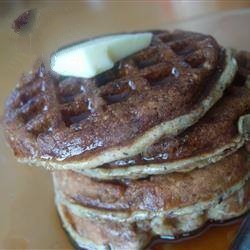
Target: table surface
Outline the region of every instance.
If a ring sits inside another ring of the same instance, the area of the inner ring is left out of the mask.
[[[27,1],[14,3],[10,2],[0,2],[0,37],[1,41],[0,48],[1,53],[0,60],[0,113],[3,112],[4,101],[17,82],[21,74],[28,71],[35,60],[39,57],[48,62],[49,55],[59,47],[88,37],[105,33],[144,29],[170,29],[179,28],[200,31],[214,35],[219,42],[225,46],[233,47],[250,50],[250,35],[249,31],[250,17],[250,9],[216,13],[209,13],[210,11],[230,9],[241,6],[248,7],[248,1],[238,1],[238,5],[233,4],[226,6],[222,4],[210,4],[206,2],[202,5],[193,3],[161,2],[154,4],[150,1],[131,2],[125,1],[119,3],[108,1],[95,2],[91,1],[79,2],[60,1],[59,5],[57,1],[47,2]],[[0,214],[0,249],[73,249],[60,225],[53,203],[53,191],[50,173],[43,170],[18,164],[14,158],[11,151],[5,144],[0,143],[0,195],[1,199]],[[176,244],[159,244],[154,249],[177,250],[187,250],[210,249],[211,243],[214,250],[226,250],[232,240],[240,223],[234,225],[210,229],[201,236],[195,239]],[[12,21],[25,10],[31,8],[37,8],[37,17],[32,27],[24,33],[15,34],[11,28]],[[2,130],[0,139],[4,142]],[[206,16],[199,16],[205,12]],[[184,21],[185,17],[190,19]],[[200,17],[190,17],[195,15]]]

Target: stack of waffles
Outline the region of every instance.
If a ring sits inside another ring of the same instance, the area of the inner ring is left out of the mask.
[[[212,36],[183,31],[154,31],[152,41],[149,47],[120,61],[110,70],[90,79],[60,76],[45,69],[43,64],[34,67],[32,72],[22,77],[18,85],[7,100],[4,117],[4,125],[7,139],[19,161],[52,170],[55,192],[55,203],[64,228],[75,243],[80,247],[86,249],[105,249],[128,250],[142,249],[156,236],[174,238],[188,235],[212,221],[226,221],[244,214],[250,206],[250,114],[250,53],[243,51],[239,52],[221,47]]]

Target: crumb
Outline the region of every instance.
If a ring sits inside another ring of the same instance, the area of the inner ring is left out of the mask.
[[[15,19],[12,25],[12,29],[13,28],[15,32],[19,32],[22,28],[28,24],[32,16],[33,12],[33,10],[30,10],[26,11],[19,16]]]

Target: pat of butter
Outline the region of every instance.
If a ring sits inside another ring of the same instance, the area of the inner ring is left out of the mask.
[[[133,34],[123,34],[107,36],[90,40],[82,43],[65,48],[53,54],[51,58],[51,69],[56,72],[62,75],[89,78],[93,77],[107,70],[112,68],[116,62],[124,58],[149,46],[152,38],[152,33],[137,33]]]

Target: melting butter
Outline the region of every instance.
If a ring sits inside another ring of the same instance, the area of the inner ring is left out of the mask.
[[[51,66],[52,70],[62,75],[89,78],[93,77],[107,70],[112,68],[116,62],[145,48],[149,46],[152,38],[152,33],[146,33],[123,34],[107,36],[90,40],[85,42],[62,49],[58,51],[51,56]]]

